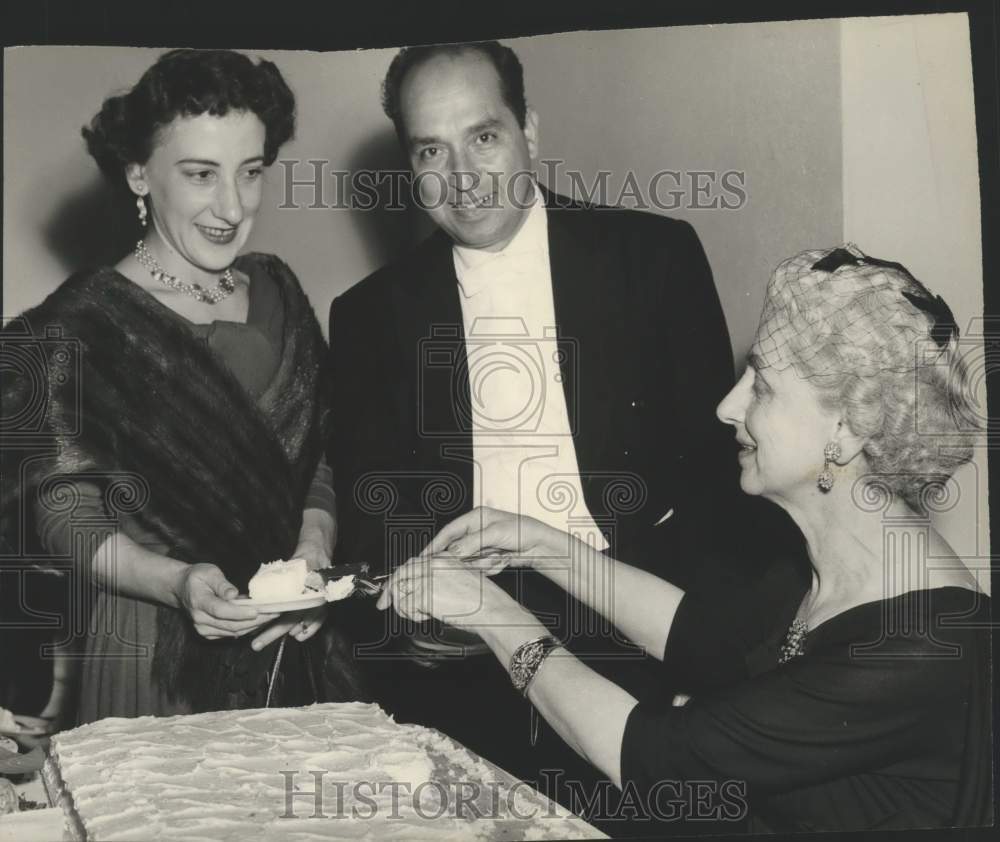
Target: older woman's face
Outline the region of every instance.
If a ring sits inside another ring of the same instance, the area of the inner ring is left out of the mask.
[[[261,201],[265,127],[258,117],[250,112],[230,112],[223,117],[203,114],[193,117],[179,117],[161,131],[158,143],[142,170],[149,191],[153,220],[160,235],[181,257],[202,270],[216,273],[229,266],[247,240]]]
[[[817,493],[816,479],[824,464],[823,449],[837,429],[837,418],[821,407],[810,384],[797,376],[793,367],[778,371],[769,367],[758,370],[751,363],[736,385],[717,407],[717,416],[724,422],[734,426],[737,440],[742,447],[738,457],[741,465],[741,487],[748,494],[764,496],[777,501],[798,499],[799,495]]]

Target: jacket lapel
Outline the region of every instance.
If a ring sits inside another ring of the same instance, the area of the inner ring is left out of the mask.
[[[630,355],[630,317],[622,278],[624,270],[613,249],[606,247],[595,211],[578,207],[553,207],[552,194],[546,191],[551,275],[556,319],[567,353],[563,354],[562,372],[568,412],[573,430],[578,466],[586,487],[594,472],[612,470],[622,464],[621,454],[612,452],[625,440],[622,429],[623,413],[636,376],[636,358]]]
[[[407,425],[415,434],[413,445],[418,457],[417,464],[426,470],[458,473],[472,497],[472,435],[468,410],[470,399],[463,321],[450,240],[439,230],[420,247],[409,276],[393,287],[393,307],[402,376],[400,388],[407,393],[402,397],[411,411]]]

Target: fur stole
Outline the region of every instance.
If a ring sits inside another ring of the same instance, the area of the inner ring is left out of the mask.
[[[168,556],[187,562],[214,562],[242,592],[261,562],[288,557],[296,547],[303,503],[322,450],[328,412],[328,352],[311,306],[290,268],[273,256],[254,254],[241,257],[237,265],[250,276],[266,271],[280,287],[285,308],[282,358],[274,378],[256,403],[211,349],[193,335],[186,323],[153,297],[110,268],[75,274],[41,304],[4,328],[5,357],[10,339],[40,365],[18,364],[3,383],[4,426],[25,426],[22,447],[4,448],[3,518],[6,535],[47,476],[123,472],[140,476],[148,488],[148,502],[133,516],[168,547]],[[160,606],[153,670],[164,688],[199,711],[256,704],[275,649],[254,653],[247,638],[218,641],[203,640],[183,613]],[[38,407],[33,416],[23,408]]]

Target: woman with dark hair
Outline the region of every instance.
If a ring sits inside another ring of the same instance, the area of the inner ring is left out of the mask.
[[[688,593],[643,570],[623,564],[536,520],[490,509],[473,511],[442,529],[422,555],[397,570],[379,601],[411,619],[433,618],[479,633],[510,674],[513,683],[567,743],[629,795],[626,803],[652,817],[677,816],[678,804],[698,798],[701,817],[741,819],[749,808],[755,830],[803,831],[973,826],[991,824],[990,600],[928,518],[956,469],[971,458],[977,416],[952,312],[899,264],[868,258],[852,246],[803,253],[782,263],[772,276],[748,369],[718,408],[719,419],[736,430],[743,491],[771,500],[787,511],[805,536],[812,569],[812,585],[769,577],[739,596]],[[625,635],[663,662],[664,670],[691,698],[640,702],[569,653],[536,618],[484,576],[508,565],[529,566],[608,618]]]
[[[262,197],[263,172],[295,130],[295,98],[274,64],[229,51],[175,50],[162,55],[129,92],[109,98],[83,133],[88,149],[106,175],[134,202],[142,234],[133,251],[114,266],[79,273],[9,327],[23,338],[60,336],[57,343],[35,342],[47,385],[40,451],[5,451],[3,468],[20,481],[3,488],[4,532],[25,524],[23,547],[35,542],[43,556],[71,559],[78,581],[96,583],[87,629],[77,718],[83,723],[107,716],[157,715],[258,705],[357,698],[357,676],[334,632],[315,639],[326,609],[280,615],[232,602],[263,561],[304,556],[312,567],[329,566],[336,530],[332,475],[321,454],[329,405],[326,384],[327,349],[309,301],[292,271],[275,256],[240,252],[250,235]],[[37,384],[22,371],[4,382],[4,416],[13,418],[37,396]],[[74,624],[79,626],[83,597],[76,599]]]

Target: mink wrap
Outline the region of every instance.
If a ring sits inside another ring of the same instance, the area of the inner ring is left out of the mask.
[[[46,478],[126,472],[139,477],[148,488],[148,499],[133,516],[141,527],[160,538],[170,557],[189,563],[213,562],[242,593],[261,563],[290,556],[296,548],[304,501],[321,455],[329,413],[328,350],[309,302],[290,269],[273,255],[243,255],[236,264],[249,274],[265,271],[277,282],[285,305],[283,348],[276,375],[255,402],[217,355],[162,303],[109,267],[74,275],[39,305],[6,325],[3,331],[3,474],[2,501],[3,558],[16,559],[31,546],[31,504]],[[210,641],[200,636],[184,612],[159,604],[153,674],[172,696],[188,701],[196,711],[263,705],[262,689],[278,643],[254,653],[248,637]],[[358,679],[346,647],[333,632],[290,647],[304,662],[316,702],[357,698]]]

